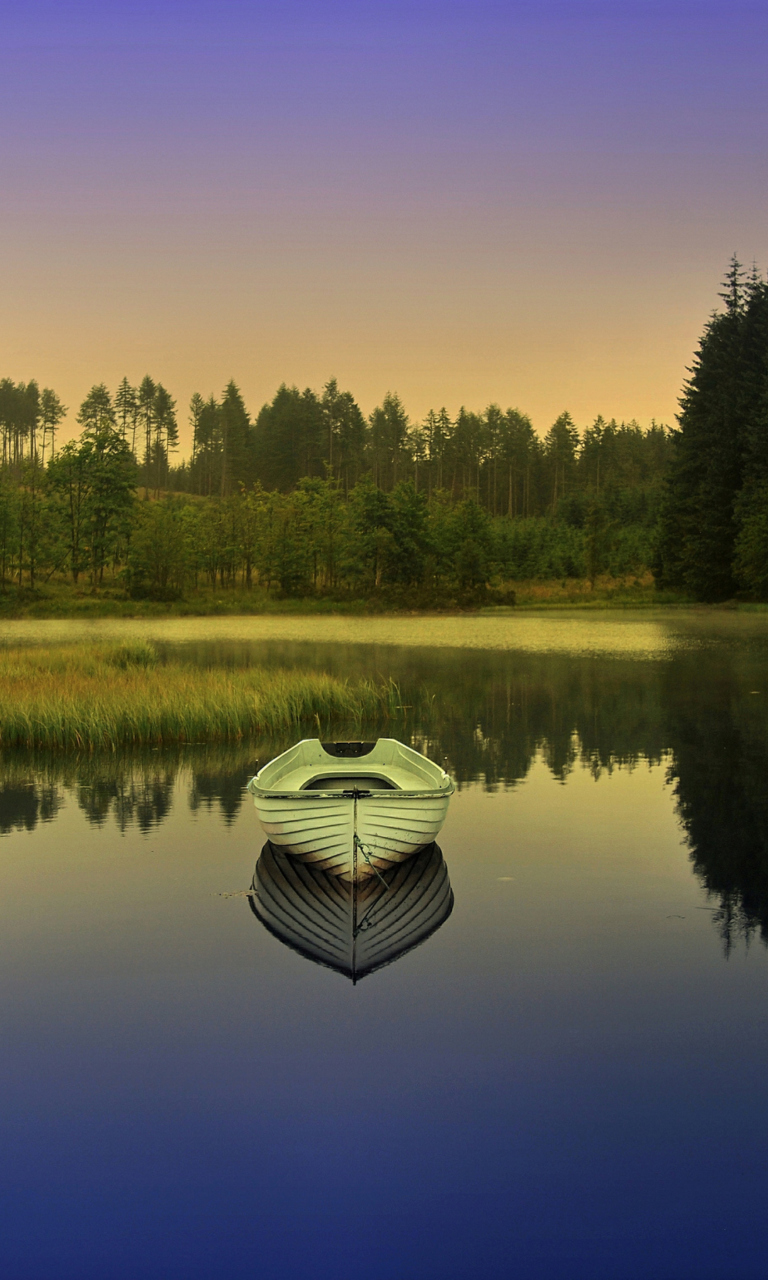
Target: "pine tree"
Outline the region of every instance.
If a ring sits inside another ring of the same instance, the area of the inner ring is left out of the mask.
[[[37,461],[37,434],[41,418],[40,392],[37,380],[31,380],[24,389],[24,435],[29,443],[29,456],[31,460]]]
[[[196,492],[209,496],[219,490],[222,446],[221,417],[220,406],[212,394],[207,401],[202,402],[202,397],[198,397],[199,403],[193,397],[196,420],[194,427],[195,450],[192,467],[193,484]]]
[[[200,441],[198,435],[201,417],[205,403],[200,393],[196,392],[192,396],[190,402],[188,422],[192,429],[192,438],[191,465],[194,466],[200,445]]]
[[[737,529],[736,502],[743,480],[744,444],[750,419],[755,411],[745,341],[748,294],[741,265],[733,258],[721,295],[726,309],[713,315],[707,324],[681,397],[680,430],[677,434],[661,518],[656,570],[658,584],[688,591],[697,599],[712,601],[726,599],[734,594],[734,552]]]
[[[154,425],[153,459],[154,465],[155,495],[158,496],[163,483],[167,482],[169,455],[172,449],[178,447],[178,430],[175,411],[175,402],[162,384],[158,383],[155,392],[153,409]]]
[[[86,431],[97,432],[116,428],[116,418],[110,394],[105,384],[99,384],[92,387],[82,404],[77,416],[77,421]]]
[[[501,457],[506,465],[507,475],[506,479],[507,495],[506,507],[508,517],[529,514],[531,461],[536,450],[541,446],[529,417],[517,409],[508,409],[504,417],[501,440]]]
[[[377,407],[371,415],[370,421],[374,466],[374,477],[380,488],[391,489],[398,481],[398,467],[404,456],[408,435],[409,421],[402,402],[397,394],[388,392],[385,396],[381,406]]]
[[[753,271],[748,287],[748,296],[744,319],[743,349],[745,417],[742,436],[742,487],[735,504],[737,531],[734,550],[734,575],[740,588],[762,599],[768,599],[768,288]]]
[[[51,457],[55,456],[55,437],[58,426],[67,411],[56,393],[49,388],[44,388],[41,395],[41,417],[42,429],[41,452],[41,461],[44,466],[47,440],[50,440]]]
[[[264,405],[258,415],[252,437],[252,454],[254,468],[259,479],[267,487],[285,491],[295,486],[303,476],[324,476],[328,452],[327,419],[320,400],[310,388],[301,393],[297,387],[281,384],[270,404]]]
[[[556,420],[545,437],[544,446],[544,453],[549,465],[550,481],[551,507],[553,514],[557,511],[558,502],[566,495],[575,470],[577,453],[579,446],[579,434],[570,414],[565,410]]]
[[[350,392],[340,392],[336,378],[331,378],[325,385],[321,401],[321,405],[326,424],[327,452],[327,464],[331,475],[344,478],[345,492],[349,490],[351,470],[355,483],[361,469],[366,435],[365,421],[359,408]]]
[[[156,386],[150,375],[145,375],[139,387],[137,395],[138,411],[138,420],[143,429],[144,439],[143,459],[145,472],[144,481],[148,490],[155,422],[155,406]]]
[[[236,383],[231,380],[225,389],[220,408],[222,441],[221,496],[227,495],[240,484],[249,485],[253,478],[253,451],[252,428],[242,395]]]
[[[127,440],[129,430],[135,429],[136,414],[138,406],[137,391],[128,381],[127,377],[124,377],[119,385],[114,402],[118,426],[122,436]]]

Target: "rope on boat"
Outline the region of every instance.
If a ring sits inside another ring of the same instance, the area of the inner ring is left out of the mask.
[[[390,887],[370,858],[375,852],[375,848],[365,844],[355,832],[353,837],[355,848],[360,851],[365,861],[381,882],[385,890],[389,893]],[[355,936],[366,929],[372,926],[373,922],[372,916],[379,903],[375,901],[370,906],[355,930]]]
[[[372,861],[370,855],[375,855],[375,848],[371,846],[367,846],[359,837],[355,832],[354,837],[355,846],[361,852],[364,859],[371,869],[377,876],[386,890],[390,889],[388,884]]]

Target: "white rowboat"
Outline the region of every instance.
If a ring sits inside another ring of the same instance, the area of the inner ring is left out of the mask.
[[[303,740],[262,768],[248,784],[261,824],[269,840],[278,849],[318,868],[351,881],[380,872],[400,863],[435,840],[443,824],[454,785],[449,775],[434,762],[394,739],[382,738],[375,742],[322,743],[316,739]]]

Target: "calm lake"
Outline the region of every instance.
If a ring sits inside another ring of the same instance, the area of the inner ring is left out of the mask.
[[[264,840],[244,784],[286,741],[85,757],[6,754],[0,762],[0,1098],[0,1274],[6,1280],[327,1280],[733,1280],[768,1272],[768,614],[626,613],[393,619],[279,618],[1,624],[0,644],[133,634],[154,638],[164,655],[180,645],[198,661],[315,666],[341,674],[392,677],[415,712],[393,732],[449,768],[459,784],[439,841],[454,902],[420,944],[354,983],[263,926],[249,893]]]

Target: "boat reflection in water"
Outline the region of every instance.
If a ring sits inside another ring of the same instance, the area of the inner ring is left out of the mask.
[[[379,874],[351,882],[291,858],[267,841],[255,867],[250,902],[253,912],[267,929],[288,946],[317,963],[343,973],[355,983],[364,976],[392,962],[427,939],[446,921],[453,907],[453,895],[444,858],[438,845],[433,843],[401,865]]]

